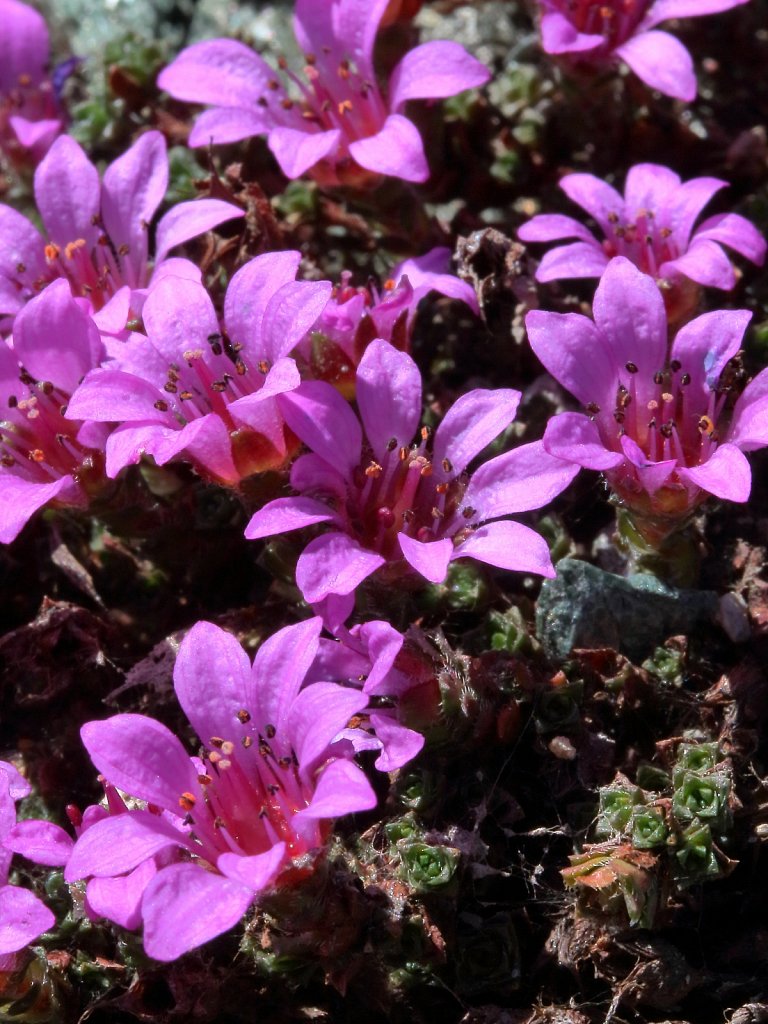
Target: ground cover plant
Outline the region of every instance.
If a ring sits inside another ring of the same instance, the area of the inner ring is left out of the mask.
[[[99,8],[0,0],[0,1020],[36,1022],[447,1021],[465,1024],[766,1021],[766,720],[768,716],[768,292],[764,275],[768,218],[767,0],[607,0],[282,0],[258,5],[156,4]]]

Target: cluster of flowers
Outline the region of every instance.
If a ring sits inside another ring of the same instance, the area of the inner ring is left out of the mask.
[[[56,103],[44,23],[15,0],[0,0],[14,19],[15,45],[0,77],[0,131],[40,148],[33,186],[43,232],[7,205],[0,208],[0,541],[9,543],[44,505],[86,507],[133,463],[185,461],[204,479],[232,489],[265,469],[286,469],[292,493],[257,509],[245,531],[252,540],[310,528],[295,579],[314,617],[268,637],[251,662],[234,637],[208,622],[195,624],[181,644],[174,675],[179,703],[202,742],[196,757],[162,724],[138,714],[85,724],[82,739],[104,781],[106,802],[70,814],[75,837],[51,823],[16,819],[15,805],[30,789],[11,762],[0,762],[0,956],[12,956],[54,923],[52,914],[31,891],[8,883],[12,855],[63,868],[68,882],[86,881],[85,911],[128,928],[143,927],[145,949],[156,959],[171,960],[232,927],[266,886],[299,884],[324,846],[333,818],[374,807],[377,798],[355,755],[374,749],[379,771],[397,770],[419,752],[424,740],[405,721],[399,699],[423,683],[402,668],[403,636],[385,621],[349,626],[357,590],[369,580],[405,586],[442,583],[457,558],[550,577],[555,572],[545,539],[509,517],[551,503],[583,466],[600,470],[626,506],[675,530],[708,493],[743,502],[750,492],[750,470],[743,452],[768,443],[768,370],[759,375],[734,402],[722,372],[739,347],[750,314],[714,311],[690,320],[701,285],[731,288],[736,278],[721,243],[761,264],[766,243],[744,218],[724,213],[693,228],[703,207],[724,182],[704,177],[684,184],[669,169],[648,165],[632,168],[624,197],[588,174],[565,177],[562,188],[595,218],[606,240],[562,214],[536,216],[520,233],[525,241],[578,240],[545,256],[538,277],[599,277],[591,318],[534,311],[526,318],[531,344],[545,366],[586,408],[554,417],[542,438],[469,467],[512,423],[522,395],[516,389],[471,390],[449,407],[435,430],[423,425],[423,378],[408,350],[418,301],[433,289],[478,309],[473,290],[448,272],[448,249],[401,263],[383,289],[298,279],[299,252],[265,252],[231,277],[220,316],[194,263],[169,255],[175,247],[244,213],[238,206],[211,198],[176,205],[158,221],[151,259],[148,228],[167,190],[169,165],[162,135],[149,130],[101,175],[85,155],[42,102]],[[281,60],[278,72],[241,43],[218,39],[187,48],[161,75],[158,83],[176,98],[206,104],[189,138],[192,145],[238,141],[261,133],[287,177],[309,173],[321,184],[370,187],[387,174],[418,183],[430,174],[420,133],[401,111],[409,100],[444,98],[488,81],[488,70],[454,42],[431,42],[406,53],[382,90],[373,64],[379,24],[402,11],[393,0],[296,0],[295,29],[305,66],[299,76]],[[688,95],[679,43],[649,27],[681,13],[705,13],[699,0],[565,4],[542,0],[544,47],[604,65],[619,56],[658,89],[673,80]],[[21,83],[37,98],[4,122]],[[733,7],[733,0],[712,0],[706,11]],[[331,382],[319,368],[342,367]],[[670,345],[669,322],[683,325]]]

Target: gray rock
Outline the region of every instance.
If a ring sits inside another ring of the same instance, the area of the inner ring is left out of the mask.
[[[557,564],[557,579],[545,581],[537,604],[536,625],[538,637],[547,654],[555,660],[564,660],[574,648],[615,648],[636,662],[643,660],[669,636],[690,632],[695,626],[716,621],[719,608],[718,594],[710,591],[685,590],[669,587],[650,575],[636,575],[625,578],[607,572],[586,562],[565,558]]]

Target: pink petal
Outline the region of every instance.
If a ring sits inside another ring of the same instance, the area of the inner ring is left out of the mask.
[[[542,283],[562,279],[577,279],[595,277],[600,277],[608,264],[608,258],[599,243],[595,242],[576,242],[557,247],[544,254],[535,274],[536,280]]]
[[[281,399],[281,407],[287,424],[305,444],[331,466],[337,468],[348,476],[360,461],[362,444],[362,431],[359,421],[347,403],[333,386],[321,381],[310,381]]]
[[[142,715],[132,714],[120,714],[106,720],[86,723],[81,730],[81,738],[95,766],[113,785],[131,795],[154,804],[175,814],[179,813],[179,797],[184,791],[194,790],[197,785],[197,775],[189,756],[176,736],[160,722]]]
[[[326,504],[311,498],[299,496],[275,499],[255,513],[245,530],[245,538],[251,540],[262,539],[325,522],[331,522],[336,518],[335,514]]]
[[[597,326],[609,347],[609,356],[614,374],[620,372],[626,376],[625,366],[629,362],[634,362],[638,368],[637,378],[638,400],[642,399],[642,387],[652,388],[653,375],[667,364],[667,321],[663,298],[654,280],[637,269],[633,263],[622,257],[615,257],[608,265],[597,287],[593,302],[593,315]],[[594,375],[595,371],[589,359],[581,355]]]
[[[266,337],[269,328],[264,326],[264,318],[269,302],[284,285],[294,282],[301,259],[299,251],[289,251],[265,253],[251,260],[238,270],[232,278],[227,289],[224,306],[224,318],[232,343],[245,345],[252,358],[276,358],[268,349]]]
[[[436,99],[450,97],[471,88],[478,88],[486,84],[491,76],[489,70],[479,61],[468,53],[460,44],[450,41],[431,41],[409,50],[394,69],[389,82],[389,97],[390,109],[394,112],[399,111],[407,101],[417,99]]]
[[[169,363],[176,362],[183,353],[189,349],[202,348],[206,352],[208,335],[219,332],[219,323],[211,300],[203,286],[195,281],[182,278],[165,278],[151,289],[143,308],[143,316],[146,332],[154,346]]]
[[[70,474],[48,483],[38,483],[14,476],[10,471],[1,471],[0,476],[0,543],[9,544],[15,539],[35,512],[56,498],[72,492],[82,493]]]
[[[268,145],[286,177],[293,179],[298,178],[320,161],[329,157],[336,152],[341,140],[341,132],[337,129],[318,132],[311,132],[285,126],[277,126],[270,131],[268,137]]]
[[[294,815],[294,820],[308,819],[312,820],[333,818],[374,808],[378,802],[376,795],[366,777],[359,767],[344,759],[337,759],[330,762],[317,779],[312,800],[309,805]]]
[[[357,164],[368,170],[416,183],[424,182],[428,179],[430,172],[419,131],[413,123],[400,114],[391,114],[386,119],[381,129],[375,134],[351,143],[349,147],[350,154]]]
[[[89,911],[97,917],[103,917],[129,930],[138,928],[142,920],[141,903],[146,887],[157,872],[158,868],[154,859],[150,857],[129,873],[113,878],[91,878],[86,887],[86,898]]]
[[[637,476],[643,488],[651,495],[655,494],[668,480],[677,467],[677,460],[673,459],[654,463],[650,461],[643,450],[627,435],[623,435],[620,440],[621,447],[628,460],[635,470]]]
[[[369,716],[370,724],[381,744],[381,752],[375,763],[377,770],[384,772],[394,771],[402,767],[418,755],[424,746],[425,740],[423,735],[400,724],[390,713],[373,711]]]
[[[296,566],[296,582],[308,604],[315,604],[330,594],[344,595],[351,594],[359,584],[386,562],[382,556],[364,549],[350,537],[339,533],[329,533],[313,540],[302,553]]]
[[[210,144],[221,145],[237,142],[255,136],[265,134],[275,126],[276,120],[275,115],[260,108],[253,110],[234,107],[215,107],[200,114],[196,120],[188,138],[188,145],[193,148],[205,146]]]
[[[65,869],[65,878],[69,883],[92,876],[99,877],[110,877],[130,871],[149,858],[170,847],[190,846],[184,833],[174,827],[161,816],[145,810],[137,810],[108,817],[96,822],[82,833],[75,844]],[[177,798],[175,810],[180,811]]]
[[[41,294],[30,300],[16,318],[13,332],[15,353],[28,371],[38,380],[52,380],[55,385],[68,393],[74,391],[83,376],[97,364],[103,351],[98,332],[91,319],[72,296],[68,281],[60,279],[51,283]]]
[[[673,231],[673,240],[677,243],[680,252],[684,252],[688,246],[693,225],[703,209],[715,194],[728,184],[727,182],[711,177],[701,177],[682,183],[668,194],[663,209],[657,212],[657,216],[662,223],[656,226],[666,226]]]
[[[733,444],[727,443],[719,446],[705,463],[699,466],[678,470],[678,475],[682,480],[686,480],[721,499],[739,502],[744,502],[748,500],[751,488],[751,470],[748,460],[741,450]]]
[[[296,752],[302,777],[308,780],[312,779],[319,762],[327,757],[328,747],[353,716],[365,709],[369,699],[359,691],[330,682],[315,682],[302,690],[285,710],[287,714],[284,727],[280,730],[284,742],[289,742]]]
[[[520,226],[517,233],[519,238],[525,242],[546,242],[563,239],[574,238],[595,245],[599,245],[594,235],[582,224],[572,217],[559,214],[541,214],[535,216]]]
[[[144,134],[121,156],[106,169],[103,180],[101,209],[105,229],[118,252],[125,248],[125,255],[120,254],[121,266],[131,274],[127,282],[136,288],[145,283],[148,248],[148,227],[167,190],[169,173],[165,140],[160,132],[150,131]]]
[[[531,346],[538,359],[555,379],[566,388],[583,404],[601,400],[604,393],[613,387],[615,396],[615,373],[601,336],[593,322],[583,315],[570,313],[562,314],[533,310],[526,315],[525,324]],[[584,355],[588,352],[595,353],[590,360]]]
[[[21,280],[27,287],[32,288],[36,279],[47,275],[48,269],[43,253],[45,241],[33,224],[24,216],[11,207],[0,204],[0,237],[2,241],[0,248],[0,277],[12,280]],[[5,302],[0,310],[12,312]],[[21,274],[17,269],[20,265],[26,268]],[[10,294],[16,294],[14,285]],[[22,305],[19,300],[18,309]]]
[[[63,829],[51,822],[40,820],[24,820],[17,823],[3,839],[3,843],[7,849],[24,856],[36,863],[51,866],[61,866],[66,864],[73,847],[73,840]]]
[[[554,54],[587,52],[595,49],[604,43],[603,37],[598,34],[588,34],[579,32],[572,23],[559,12],[549,11],[542,16],[541,23],[542,46],[546,53]]]
[[[179,203],[161,218],[157,228],[155,261],[157,265],[164,260],[170,250],[210,230],[227,221],[244,216],[244,211],[233,204],[212,198]]]
[[[440,584],[445,580],[454,548],[452,540],[446,538],[430,542],[422,542],[399,532],[398,541],[403,555],[412,568],[430,582],[434,584]]]
[[[514,449],[483,464],[473,473],[461,504],[477,510],[476,519],[481,521],[541,507],[548,504],[567,487],[578,472],[578,465],[552,456],[545,448],[541,440]]]
[[[682,256],[664,263],[659,268],[659,275],[672,277],[676,274],[681,274],[702,285],[728,290],[732,289],[736,282],[735,271],[728,257],[716,242],[706,239],[699,240],[698,236],[694,236],[691,246]]]
[[[695,233],[695,240],[708,239],[728,246],[757,265],[762,266],[765,260],[766,250],[766,240],[760,231],[749,221],[745,218],[733,213],[717,214],[703,222]]]
[[[651,27],[666,20],[702,16],[729,10],[744,3],[749,0],[655,0],[643,22],[644,27]]]
[[[582,467],[602,471],[621,465],[624,460],[623,454],[607,449],[601,438],[597,424],[585,415],[573,412],[566,412],[557,415],[548,422],[543,441],[544,446],[550,454],[560,459],[570,461]]]
[[[172,422],[168,415],[156,409],[155,404],[161,397],[161,392],[155,385],[124,371],[105,368],[91,371],[73,395],[68,405],[68,414],[71,418],[107,422],[139,420],[154,420],[161,423]]]
[[[289,355],[310,330],[326,306],[331,296],[332,286],[330,282],[290,281],[282,286],[270,299],[264,312],[264,341],[266,358],[270,361],[275,361]]]
[[[100,196],[101,190],[98,172],[77,142],[65,135],[57,139],[35,172],[34,184],[36,200],[45,229],[51,240],[63,248],[69,243],[84,238],[89,248],[96,243],[101,230],[95,225],[100,215]]]
[[[735,405],[727,440],[738,445],[743,451],[750,451],[768,444],[768,368],[758,374],[747,386]]]
[[[508,389],[485,390],[475,389],[459,398],[450,408],[435,432],[433,452],[433,464],[436,472],[442,473],[451,478],[459,475],[473,459],[513,421],[521,396],[519,391]],[[443,462],[446,458],[452,466],[450,470],[443,470]]]
[[[683,365],[684,372],[690,373],[691,381],[688,386],[693,394],[715,390],[722,372],[729,360],[734,357],[741,347],[743,337],[752,315],[748,310],[720,310],[704,314],[687,323],[678,333],[672,345],[671,358],[679,360]]]
[[[409,355],[396,349],[389,343],[380,339],[374,339],[365,350],[357,371],[356,396],[367,439],[371,444],[375,455],[383,464],[386,459],[388,442],[394,438],[398,447],[410,445],[422,415],[422,380],[418,368]]]
[[[499,521],[487,524],[476,531],[454,550],[454,559],[471,557],[503,569],[532,573],[553,579],[556,574],[552,564],[548,546],[545,540],[531,529],[519,523],[510,521]]]
[[[188,47],[158,75],[157,85],[177,99],[226,107],[252,108],[259,109],[258,101],[264,95],[280,99],[284,97],[284,90],[269,90],[269,82],[277,77],[274,72],[259,55],[242,43],[231,39],[217,39],[195,43]]]
[[[191,628],[181,643],[174,668],[174,686],[179,703],[203,744],[209,744],[211,735],[230,739],[235,732],[238,738],[243,729],[237,719],[237,711],[244,706],[245,692],[251,669],[250,660],[240,644],[230,633],[209,622],[200,621]]]
[[[592,175],[584,173],[575,173],[562,177],[558,185],[571,200],[580,206],[595,219],[606,235],[613,233],[611,216],[616,215],[623,219],[625,205],[623,197],[609,184]]]
[[[689,102],[696,98],[697,85],[690,54],[680,41],[673,36],[663,31],[651,30],[632,36],[628,41],[616,48],[615,52],[648,86],[674,98]]]
[[[171,961],[227,931],[240,921],[253,900],[253,891],[247,886],[206,870],[195,863],[173,864],[161,870],[148,885],[142,903],[144,926],[144,948],[147,955],[162,962]]]
[[[249,708],[260,723],[273,725],[282,736],[285,732],[287,715],[304,682],[317,653],[322,623],[319,618],[315,617],[303,622],[281,629],[267,639],[258,649],[246,681],[245,694]]]
[[[12,953],[22,949],[44,932],[52,928],[55,923],[55,918],[52,912],[29,890],[19,887],[7,885],[0,887],[0,954]]]
[[[624,192],[627,211],[630,218],[638,216],[641,211],[653,211],[654,215],[658,215],[659,210],[669,206],[674,206],[681,184],[681,179],[675,172],[662,165],[645,163],[632,166],[627,173]]]
[[[34,84],[39,84],[49,59],[49,35],[45,20],[41,14],[29,5],[13,0],[5,0],[3,7],[3,61],[0,67],[0,91],[7,93],[18,86],[18,75],[27,74]]]
[[[224,876],[249,888],[255,893],[259,893],[274,882],[287,856],[286,843],[280,842],[263,853],[251,856],[242,856],[232,853],[224,853],[217,860],[217,868]]]

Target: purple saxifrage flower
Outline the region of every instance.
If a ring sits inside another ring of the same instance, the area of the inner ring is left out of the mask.
[[[238,41],[221,39],[197,43],[187,49],[159,75],[158,85],[180,100],[213,105],[198,118],[189,139],[191,146],[228,143],[266,133],[269,146],[286,177],[296,178],[309,171],[320,183],[364,185],[385,175],[420,183],[428,178],[429,170],[418,128],[400,112],[408,100],[445,98],[488,82],[490,72],[457,43],[433,41],[409,51],[392,72],[386,95],[380,90],[372,58],[379,25],[389,0],[297,0],[294,18],[295,34],[305,62],[301,75],[293,74],[281,61],[281,72],[275,72],[260,56]]]
[[[655,27],[666,20],[707,15],[728,10],[749,0],[538,0],[541,16],[542,46],[547,53],[563,57],[573,65],[599,70],[622,61],[648,86],[674,98],[690,102],[696,97],[697,85],[690,54],[680,41],[665,31],[660,31]]]
[[[279,397],[301,383],[296,365],[288,355],[320,315],[332,290],[329,282],[295,282],[300,256],[299,252],[264,253],[241,268],[231,280],[225,297],[223,327],[204,287],[196,280],[166,278],[152,289],[142,310],[146,336],[133,333],[129,341],[112,346],[113,361],[88,376],[70,402],[70,415],[104,423],[119,422],[106,444],[106,472],[111,478],[147,453],[159,466],[179,457],[191,462],[204,477],[233,487],[249,475],[282,465],[297,443],[286,433]]]
[[[356,287],[351,284],[352,272],[343,272],[340,285],[334,288],[331,298],[307,337],[297,349],[312,367],[311,377],[332,381],[347,398],[354,397],[354,372],[369,342],[377,337],[390,342],[398,349],[408,352],[419,301],[433,291],[466,304],[475,314],[480,311],[473,287],[449,272],[450,249],[438,246],[422,256],[406,260],[396,266],[379,291],[371,283],[366,287]]]
[[[524,242],[547,242],[574,237],[577,241],[555,247],[544,255],[535,277],[542,282],[566,278],[600,277],[613,256],[626,256],[644,273],[656,278],[664,292],[670,320],[676,320],[696,303],[698,289],[687,282],[729,290],[736,284],[736,273],[721,245],[726,245],[759,266],[764,263],[767,242],[747,219],[732,213],[713,215],[694,229],[696,219],[715,193],[728,183],[711,177],[693,179],[684,183],[674,171],[657,164],[639,164],[629,169],[623,197],[609,184],[589,174],[570,174],[561,179],[560,186],[569,198],[594,218],[605,238],[601,241],[579,221],[561,214],[543,214],[534,217],[519,229],[518,235]]]
[[[332,818],[374,807],[377,798],[360,768],[345,757],[334,756],[330,744],[353,716],[367,705],[364,694],[325,681],[302,687],[317,650],[322,621],[314,619],[279,631],[261,645],[252,664],[233,636],[205,621],[195,625],[181,644],[173,679],[180,704],[202,741],[201,757],[190,757],[176,736],[160,723],[143,715],[125,714],[83,726],[81,734],[93,762],[110,783],[147,805],[95,821],[78,839],[65,871],[66,880],[119,878],[163,851],[174,851],[174,860],[151,871],[139,904],[146,952],[155,959],[170,961],[232,928],[263,889],[312,869],[306,855],[323,847]]]
[[[0,52],[2,59],[0,66],[0,154],[5,154],[15,163],[24,163],[28,158],[34,164],[42,158],[55,138],[62,130],[64,119],[55,84],[47,69],[50,52],[48,29],[42,15],[31,7],[16,0],[0,0]]]
[[[751,314],[745,310],[708,312],[681,327],[668,351],[666,316],[662,296],[652,279],[641,273],[626,258],[618,257],[610,262],[596,290],[593,307],[594,322],[583,315],[531,311],[525,320],[532,348],[549,372],[585,406],[586,413],[566,412],[552,418],[544,435],[544,447],[555,456],[585,467],[603,471],[612,490],[650,541],[659,540],[679,527],[708,494],[739,503],[748,500],[752,475],[744,452],[768,445],[768,369],[759,374],[734,402],[724,371],[727,363],[736,355]]]
[[[0,339],[0,406],[3,418],[0,422],[0,543],[10,543],[36,511],[46,505],[85,507],[104,485],[103,448],[108,431],[100,424],[83,423],[68,417],[68,400],[85,373],[99,364],[105,353],[98,331],[79,300],[73,299],[67,282],[59,280],[29,302],[16,318],[12,339]]]
[[[329,530],[310,542],[297,563],[297,582],[309,604],[319,604],[329,597],[350,595],[365,578],[387,565],[391,579],[414,574],[434,583],[443,582],[452,559],[471,557],[504,568],[553,576],[554,572],[545,540],[528,527],[499,517],[539,507],[554,498],[574,477],[576,468],[548,455],[538,441],[494,458],[468,477],[466,466],[513,420],[521,393],[511,390],[475,390],[458,399],[433,435],[424,427],[417,443],[411,445],[422,415],[422,380],[414,360],[379,338],[369,344],[358,368],[356,390],[360,419],[334,388],[322,382],[309,382],[285,398],[284,415],[291,429],[311,449],[292,466],[291,483],[298,496],[274,500],[255,514],[245,531],[248,539],[267,537],[316,524],[327,524]]]
[[[309,678],[337,682],[360,689],[370,700],[370,706],[356,716],[356,723],[343,730],[336,739],[349,741],[355,751],[374,750],[379,752],[374,766],[381,771],[389,772],[401,768],[418,754],[424,745],[424,737],[404,723],[399,699],[419,687],[423,681],[400,669],[397,663],[405,638],[386,621],[375,620],[348,628],[336,624],[333,629],[334,639],[320,638],[317,656],[309,672]]]
[[[18,952],[55,924],[55,917],[48,907],[36,896],[26,888],[9,884],[9,874],[13,853],[20,853],[37,863],[52,866],[63,866],[71,850],[72,842],[64,831],[48,821],[28,820],[17,823],[15,802],[31,794],[31,786],[11,763],[0,760],[0,957]]]
[[[74,295],[88,300],[99,328],[110,335],[122,331],[130,317],[140,314],[147,288],[165,272],[200,278],[199,271],[186,261],[166,261],[170,249],[232,218],[242,216],[242,209],[218,199],[203,199],[178,204],[162,217],[157,227],[154,270],[149,260],[148,227],[167,190],[168,165],[165,141],[160,133],[152,130],[141,136],[127,151],[107,168],[101,182],[96,168],[74,140],[65,135],[55,142],[35,172],[35,196],[46,237],[26,218],[11,207],[0,204],[0,313],[12,318],[27,301],[50,282],[62,278],[68,281]]]

